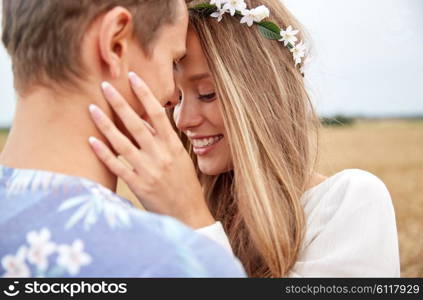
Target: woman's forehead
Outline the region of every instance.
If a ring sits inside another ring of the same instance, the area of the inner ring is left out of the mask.
[[[179,61],[178,65],[178,69],[184,71],[188,71],[191,73],[197,73],[202,72],[200,73],[208,72],[209,70],[206,58],[203,51],[198,35],[194,30],[189,30],[187,40],[187,51],[185,57]]]

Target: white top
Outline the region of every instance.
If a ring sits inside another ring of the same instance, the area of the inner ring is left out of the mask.
[[[287,277],[400,277],[400,272],[398,238],[394,211],[390,195],[385,185],[380,179],[368,172],[357,169],[347,169],[332,176],[321,183],[305,192],[301,199],[306,214],[307,226],[303,244],[299,254],[298,260]],[[220,222],[197,230],[232,251],[227,237]]]

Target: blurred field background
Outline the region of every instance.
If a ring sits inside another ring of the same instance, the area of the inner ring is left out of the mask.
[[[391,194],[395,208],[399,238],[402,277],[423,277],[423,181],[423,120],[406,121],[396,120],[386,120],[382,121],[358,121],[351,126],[329,127],[322,128],[320,155],[318,167],[319,171],[328,176],[347,168],[358,168],[366,170],[378,176],[386,185]]]
[[[353,124],[338,126],[325,126],[322,130],[320,137],[320,142],[318,170],[328,176],[347,168],[358,168],[366,170],[378,176],[387,186],[392,196],[396,214],[399,235],[402,277],[423,277],[423,189],[423,120],[356,120]],[[120,181],[118,193],[123,196],[134,201],[134,196],[124,184]],[[7,132],[3,131],[0,135],[0,152],[4,144]]]

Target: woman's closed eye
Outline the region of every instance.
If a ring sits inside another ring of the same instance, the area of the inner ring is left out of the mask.
[[[198,98],[198,99],[205,102],[210,102],[214,101],[216,97],[216,93],[212,92],[214,93],[204,94],[202,95],[201,93]]]

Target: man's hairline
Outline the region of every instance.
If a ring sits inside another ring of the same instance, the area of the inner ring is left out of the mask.
[[[181,2],[184,7],[176,10],[176,14],[175,17],[162,23],[157,30],[148,44],[149,45],[144,45],[141,41],[141,37],[137,37],[136,34],[135,29],[133,33],[133,38],[135,38],[137,42],[138,45],[143,52],[146,56],[147,58],[151,58],[153,54],[154,49],[158,41],[161,34],[163,34],[163,30],[171,26],[176,25],[178,21],[180,21],[181,16],[181,12],[185,11],[184,8],[188,8],[185,1],[178,0]],[[133,12],[129,12],[131,13],[133,25],[134,25],[134,17],[132,13]],[[187,18],[188,16],[188,10],[186,9]],[[181,9],[181,11],[178,10]]]

